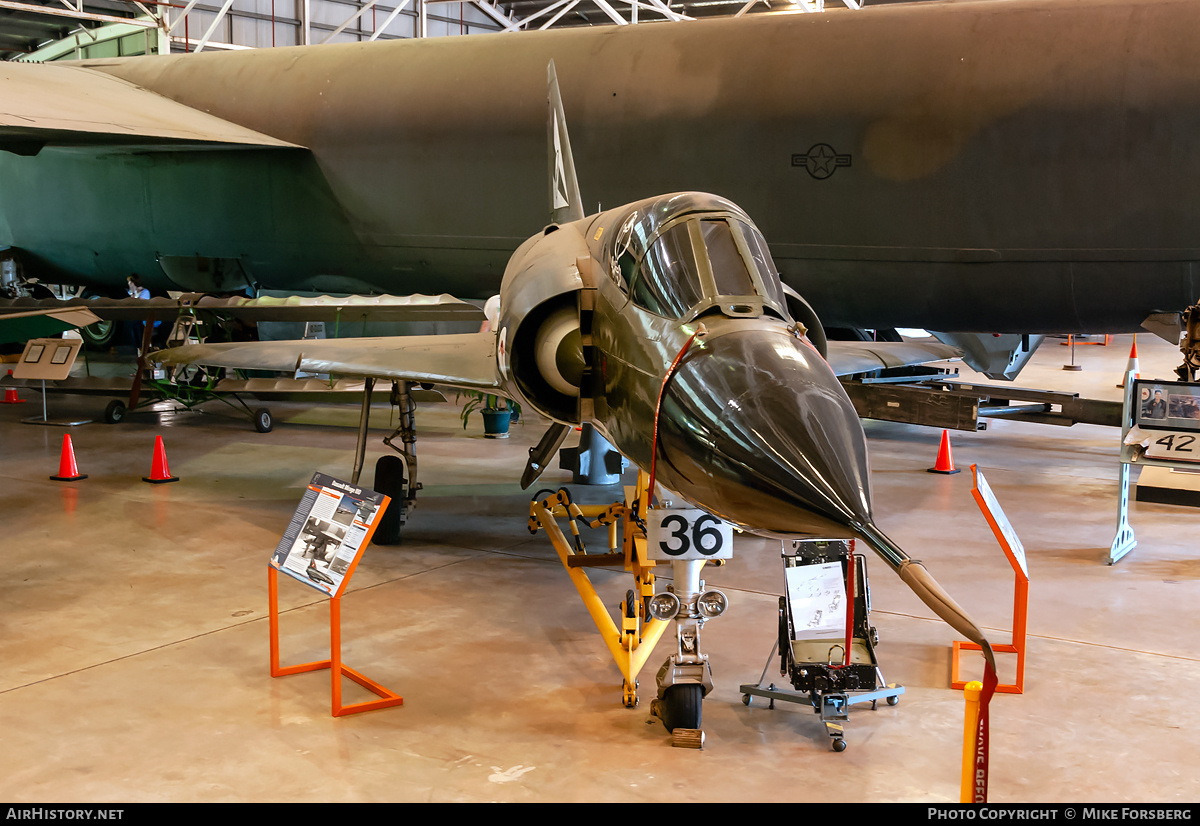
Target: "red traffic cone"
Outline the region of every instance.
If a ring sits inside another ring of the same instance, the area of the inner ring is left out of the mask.
[[[1119,388],[1124,388],[1126,378],[1129,372],[1133,371],[1135,379],[1140,379],[1140,367],[1138,361],[1136,342],[1136,334],[1133,341],[1127,366],[1123,374],[1120,382],[1115,386]]]
[[[953,466],[948,430],[943,430],[940,447],[934,468],[927,468],[928,472],[939,473],[948,475],[961,472]]]
[[[142,477],[144,481],[157,484],[178,481],[179,477],[170,476],[162,435],[156,437],[156,441],[151,473],[150,477]]]
[[[60,464],[58,475],[49,476],[50,480],[61,481],[74,481],[87,478],[86,474],[79,473],[74,454],[70,434],[64,434],[63,444],[61,449]]]
[[[9,404],[24,403],[25,400],[19,398],[17,388],[13,387],[6,387],[4,399],[1,403]],[[10,368],[8,371],[8,377],[12,377],[13,372]]]

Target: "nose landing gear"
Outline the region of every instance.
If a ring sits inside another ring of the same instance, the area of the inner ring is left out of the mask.
[[[688,535],[700,558],[678,558],[685,554],[677,539],[688,523],[674,524],[664,559],[670,560],[674,574],[674,585],[656,595],[654,581],[658,555],[647,536],[648,476],[640,472],[636,489],[627,491],[627,501],[605,507],[576,505],[566,490],[538,492],[530,506],[529,531],[545,530],[573,581],[623,675],[623,705],[629,709],[638,706],[638,674],[672,619],[676,629],[676,649],[657,673],[658,694],[651,704],[651,714],[661,719],[677,746],[701,748],[704,737],[701,728],[703,699],[713,688],[711,669],[699,643],[699,632],[705,621],[723,613],[729,601],[721,591],[706,588],[699,574],[706,563],[727,557],[733,534],[719,536],[706,513]],[[601,602],[586,573],[586,567],[621,566],[634,576],[634,585],[617,609],[617,622]],[[588,552],[579,533],[579,521],[594,529],[608,526],[608,552]],[[572,538],[568,539],[556,520],[567,518]]]

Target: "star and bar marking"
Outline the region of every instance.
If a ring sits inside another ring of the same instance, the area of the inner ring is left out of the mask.
[[[820,180],[826,179],[833,175],[837,168],[851,166],[851,154],[838,154],[829,144],[819,143],[812,146],[806,154],[792,154],[791,165],[795,167],[805,167],[812,178]]]

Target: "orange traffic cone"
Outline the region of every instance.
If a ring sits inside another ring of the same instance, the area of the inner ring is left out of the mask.
[[[5,397],[1,403],[9,404],[24,403],[25,400],[19,398],[17,388],[13,387],[5,387]],[[8,371],[8,377],[12,377],[13,372],[10,368]]]
[[[1136,342],[1136,334],[1133,341],[1127,366],[1123,374],[1120,382],[1115,386],[1119,388],[1124,388],[1126,378],[1129,372],[1133,370],[1135,379],[1140,379],[1140,367],[1138,361]]]
[[[177,481],[180,479],[170,475],[163,439],[161,435],[156,437],[156,441],[151,473],[150,477],[142,477],[144,481],[157,484]]]
[[[61,481],[74,481],[87,478],[86,474],[79,473],[75,458],[71,439],[69,434],[64,434],[63,444],[61,449],[60,464],[58,475],[51,476],[50,480]]]
[[[928,469],[928,472],[940,473],[948,475],[961,472],[953,466],[948,430],[943,430],[938,456],[934,467]]]

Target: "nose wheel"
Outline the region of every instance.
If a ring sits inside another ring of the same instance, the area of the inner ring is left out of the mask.
[[[696,684],[673,685],[666,689],[661,700],[657,700],[658,708],[658,715],[668,731],[673,733],[676,729],[700,729],[702,721],[703,686]]]

